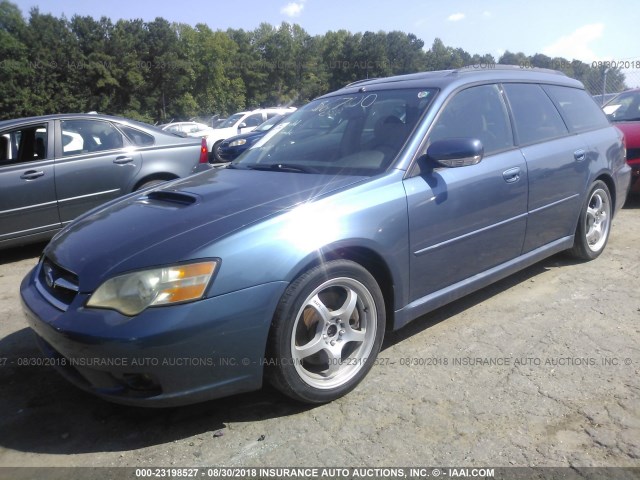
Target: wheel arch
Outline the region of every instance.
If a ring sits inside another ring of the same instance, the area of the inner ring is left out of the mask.
[[[394,313],[397,300],[396,281],[389,265],[381,254],[374,249],[366,246],[340,245],[332,245],[315,252],[298,265],[290,279],[292,282],[305,272],[325,262],[338,259],[349,260],[362,266],[373,276],[381,290],[385,303],[386,325],[386,331],[394,331]]]
[[[156,180],[167,181],[174,180],[180,177],[176,175],[168,172],[157,172],[159,173],[154,173],[143,177],[136,181],[131,191],[135,191],[141,187],[145,183]]]
[[[598,180],[603,181],[606,185],[608,189],[611,196],[611,203],[612,207],[611,212],[614,217],[616,212],[615,206],[617,205],[617,194],[615,186],[615,182],[613,178],[609,173],[603,172],[598,175],[594,180],[592,184]]]

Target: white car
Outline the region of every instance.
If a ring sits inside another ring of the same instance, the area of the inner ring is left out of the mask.
[[[230,137],[250,132],[267,120],[275,116],[292,112],[297,109],[294,107],[281,107],[275,108],[258,109],[251,111],[238,112],[232,115],[219,125],[202,137],[206,138],[210,161],[224,161],[215,157],[216,148],[221,142]]]
[[[184,122],[176,122],[160,125],[158,127],[165,131],[195,137],[204,137],[210,133],[213,129],[205,124],[191,121],[186,121]]]

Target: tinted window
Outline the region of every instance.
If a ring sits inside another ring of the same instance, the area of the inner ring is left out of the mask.
[[[47,158],[47,127],[45,123],[44,125],[34,125],[18,128],[10,131],[6,131],[0,134],[0,164],[26,162],[43,159]]]
[[[62,130],[63,156],[67,156],[85,153],[97,152],[122,148],[124,144],[123,136],[114,126],[107,122],[92,120],[70,120],[61,122]]]
[[[152,146],[155,142],[154,137],[146,133],[136,129],[123,125],[120,126],[120,127],[127,137],[134,145],[139,146]]]
[[[568,131],[559,113],[548,96],[539,85],[529,84],[505,84],[504,88],[513,112],[518,141],[521,145],[534,143],[561,136],[566,135]]]
[[[583,90],[574,88],[559,86],[543,86],[544,89],[554,101],[571,131],[580,131],[607,126],[609,123],[601,109],[589,95]]]
[[[610,120],[614,122],[621,121],[636,121],[640,120],[640,92],[638,89],[633,91],[625,92],[615,97],[603,107],[604,112]]]
[[[445,107],[435,124],[430,134],[429,141],[463,137],[480,139],[483,144],[486,156],[513,146],[513,138],[507,112],[499,88],[495,85],[485,85],[467,89],[457,94]]]

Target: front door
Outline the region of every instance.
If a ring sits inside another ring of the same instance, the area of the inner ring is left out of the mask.
[[[410,234],[410,302],[418,299],[512,259],[520,255],[526,230],[527,200],[527,166],[521,151],[514,147],[513,137],[501,88],[496,85],[483,85],[466,89],[456,94],[443,108],[430,131],[427,143],[448,138],[476,138],[483,142],[484,156],[481,162],[475,165],[456,168],[437,167],[432,164],[421,165],[419,173],[404,181],[407,196]]]
[[[51,133],[52,122],[45,121],[7,128],[0,132],[0,242],[20,237],[26,237],[57,229],[60,225],[56,197],[53,152],[53,137]]]

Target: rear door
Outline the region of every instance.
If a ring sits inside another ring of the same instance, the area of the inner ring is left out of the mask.
[[[0,132],[0,242],[14,238],[34,235],[59,228],[60,222],[57,206],[54,173],[52,121],[46,121],[11,127]]]
[[[588,147],[581,136],[570,133],[560,114],[547,94],[539,84],[505,84],[504,89],[513,113],[517,141],[526,160],[529,176],[528,222],[523,254],[554,241],[573,234],[575,230],[578,212],[582,203],[585,186],[589,173]]]
[[[86,211],[129,192],[133,179],[141,167],[141,156],[125,137],[111,122],[97,119],[72,119],[60,121],[58,127],[61,133],[59,141],[56,145],[56,187],[58,195],[60,218],[63,223],[67,223]]]

